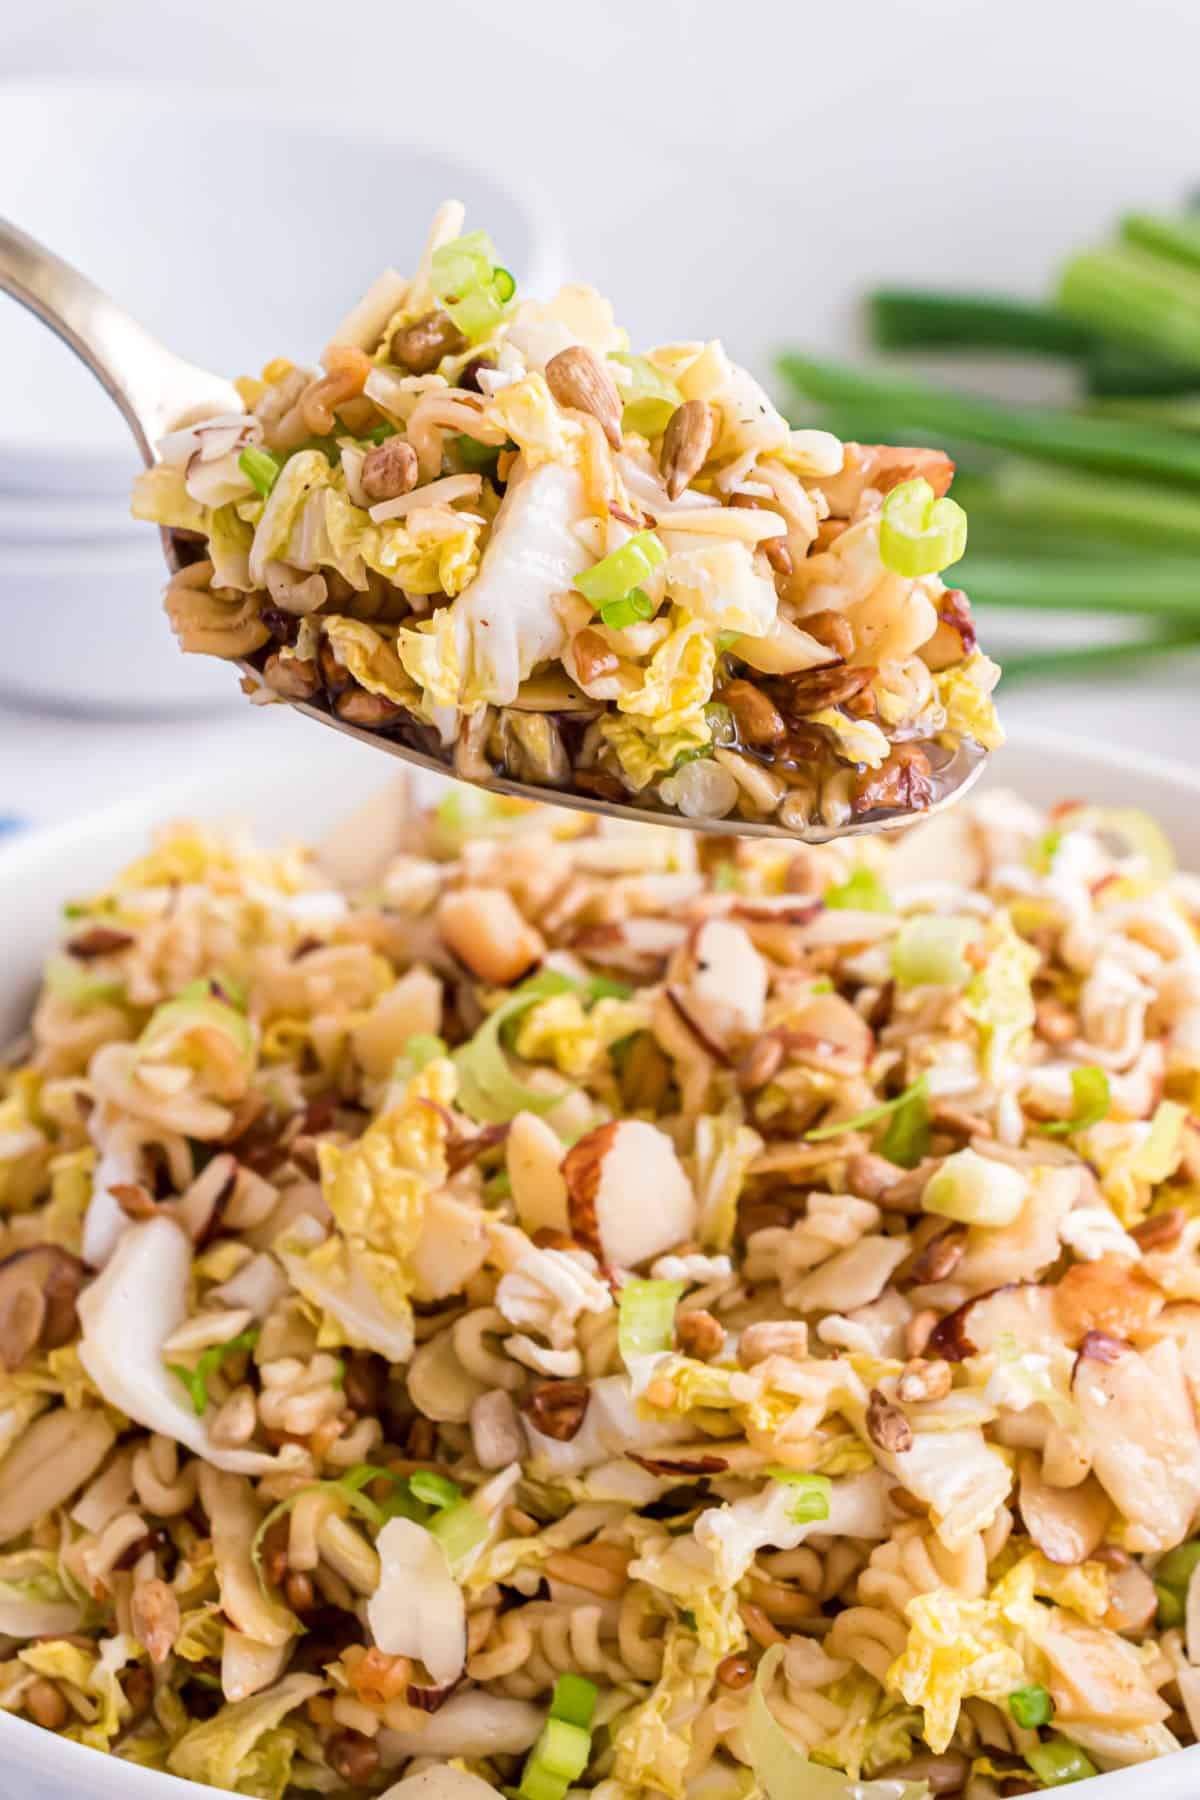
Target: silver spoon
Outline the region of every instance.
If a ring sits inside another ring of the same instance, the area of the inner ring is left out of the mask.
[[[125,419],[148,466],[155,462],[154,445],[168,431],[216,414],[243,411],[242,400],[233,384],[177,357],[81,273],[15,227],[0,218],[0,286],[56,333],[95,375]],[[937,797],[924,812],[881,812],[835,826],[813,822],[800,833],[775,824],[734,818],[695,820],[673,813],[525,783],[496,775],[487,789],[526,800],[557,804],[611,817],[722,835],[769,837],[812,843],[896,829],[939,814],[963,796],[982,773],[987,754],[979,745],[963,742],[935,770]],[[444,761],[339,718],[309,702],[289,701],[295,711],[366,745],[443,777],[453,772]],[[173,573],[183,565],[172,532],[161,530],[165,559]],[[257,679],[257,670],[243,662],[238,666]]]

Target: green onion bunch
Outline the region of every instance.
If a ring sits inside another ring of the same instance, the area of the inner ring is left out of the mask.
[[[1006,656],[1005,676],[1125,670],[1135,658],[1160,658],[1200,640],[1200,214],[1199,209],[1172,218],[1132,213],[1119,221],[1110,243],[1070,256],[1047,303],[987,294],[883,286],[866,296],[867,332],[875,348],[890,353],[959,353],[1062,366],[1071,376],[1076,398],[1069,407],[1033,406],[1001,401],[913,375],[891,359],[883,368],[855,369],[789,350],[778,361],[798,421],[822,424],[845,439],[946,448],[959,466],[953,492],[971,520],[968,551],[952,577],[978,606],[1043,612],[1115,615],[1129,627],[1119,642]]]

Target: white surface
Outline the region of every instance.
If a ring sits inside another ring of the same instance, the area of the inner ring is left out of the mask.
[[[339,128],[307,120],[305,107],[280,99],[207,98],[186,92],[37,82],[0,87],[0,212],[91,277],[177,353],[220,374],[255,373],[273,355],[315,358],[331,331],[389,261],[412,266],[438,201],[453,193],[490,224],[520,280],[539,285],[558,281],[561,257],[535,202],[500,171],[474,169],[444,151],[406,144],[398,134],[369,131],[349,116]],[[0,312],[0,364],[22,375],[8,384],[0,428],[0,488],[41,491],[66,461],[62,446],[72,446],[72,468],[100,457],[100,486],[122,492],[140,463],[124,423],[92,376],[31,316],[6,301]],[[386,232],[375,205],[353,203],[350,197],[388,196]]]
[[[214,818],[245,817],[274,839],[304,833],[311,841],[344,812],[349,788],[376,780],[370,752],[323,733],[321,751],[302,754],[298,746],[286,764],[231,755],[163,795],[161,791],[94,817],[27,835],[0,850],[0,890],[5,894],[7,954],[0,997],[0,1041],[22,1027],[40,956],[56,935],[60,902],[103,881],[121,862],[139,851],[152,824],[182,810]],[[1145,806],[1157,814],[1174,838],[1184,863],[1200,869],[1200,778],[1157,760],[1093,748],[1072,739],[1031,734],[996,757],[985,779],[1012,785],[1042,805],[1062,796]],[[187,1795],[214,1792],[120,1764],[42,1732],[26,1722],[0,1714],[0,1795],[11,1800],[146,1800],[187,1800]],[[1200,1746],[1170,1757],[1080,1785],[1071,1792],[1101,1800],[1193,1800],[1200,1787]],[[388,766],[378,757],[380,780],[389,777]]]

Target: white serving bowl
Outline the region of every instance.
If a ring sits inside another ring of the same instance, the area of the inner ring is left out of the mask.
[[[83,538],[48,543],[0,541],[0,589],[10,598],[12,652],[0,666],[0,699],[91,714],[153,715],[209,712],[246,705],[234,671],[210,658],[180,653],[161,603],[166,574],[158,532],[144,525],[139,534],[89,541]]]
[[[540,199],[498,174],[383,132],[361,130],[313,107],[287,108],[268,95],[206,93],[169,84],[62,82],[0,83],[0,212],[81,269],[180,354],[221,374],[253,372],[272,356],[315,357],[336,323],[385,265],[412,267],[436,205],[451,194],[466,202],[470,224],[488,228],[522,287],[541,293],[563,279],[560,239]],[[0,491],[46,492],[48,475],[60,488],[121,494],[139,462],[121,418],[83,366],[27,313],[6,301],[0,312],[0,367],[6,370],[4,415],[0,427]]]
[[[266,763],[212,769],[168,793],[152,791],[101,814],[29,833],[0,848],[0,892],[4,892],[7,955],[0,995],[0,1045],[25,1029],[42,956],[55,939],[62,901],[103,883],[122,863],[140,852],[153,825],[179,815],[248,820],[267,841],[317,840],[346,814],[348,793],[357,801],[395,781],[394,770],[364,746],[327,739],[306,762],[293,756],[285,769]],[[993,758],[984,783],[1012,787],[1040,806],[1061,798],[1144,808],[1155,815],[1175,842],[1183,866],[1200,870],[1200,775],[1160,759],[1051,733],[1030,732]],[[19,1800],[181,1800],[217,1791],[129,1766],[59,1739],[23,1720],[0,1714],[0,1794]],[[1199,1745],[1157,1762],[1111,1773],[1073,1787],[1072,1794],[1096,1800],[1194,1800],[1200,1789]],[[435,778],[418,777],[419,787],[442,786]]]
[[[0,212],[80,268],[181,355],[220,374],[254,373],[275,354],[315,360],[333,328],[383,267],[412,268],[436,206],[451,194],[465,201],[470,225],[487,227],[524,291],[543,294],[560,284],[565,267],[558,234],[540,201],[495,172],[475,169],[437,151],[281,107],[271,97],[211,95],[156,85],[0,82]],[[156,533],[142,525],[133,551],[127,493],[141,462],[122,418],[84,366],[33,316],[0,294],[0,371],[5,383],[0,429],[0,574],[13,624],[2,687],[30,699],[98,710],[141,710],[149,693],[163,706],[203,708],[237,702],[237,686],[197,657],[181,659],[157,614],[161,572]],[[95,581],[80,580],[80,539],[108,539]],[[33,508],[27,524],[12,523],[23,504]],[[77,654],[82,643],[98,651],[90,664]]]

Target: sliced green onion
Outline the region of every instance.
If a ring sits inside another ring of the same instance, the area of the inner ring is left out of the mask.
[[[252,446],[242,451],[238,459],[238,467],[261,496],[269,496],[282,467],[282,460],[263,449]]]
[[[422,1033],[409,1038],[406,1042],[403,1057],[414,1072],[421,1072],[431,1061],[448,1056],[448,1047],[442,1038],[434,1034]]]
[[[927,1092],[927,1077],[922,1075],[900,1095],[842,1121],[807,1131],[803,1134],[805,1141],[816,1142],[824,1141],[850,1132],[865,1129],[892,1115],[919,1098],[923,1100]]]
[[[590,1003],[606,997],[623,1001],[631,998],[634,990],[631,985],[611,977],[600,975],[594,975],[586,978],[584,982],[575,984],[582,987]]]
[[[1187,1593],[1193,1573],[1200,1560],[1200,1539],[1192,1539],[1170,1551],[1160,1559],[1154,1571],[1154,1584],[1158,1599],[1157,1621],[1160,1628],[1167,1629],[1182,1623],[1185,1615]]]
[[[409,1489],[415,1499],[440,1511],[448,1507],[457,1505],[463,1498],[462,1489],[451,1479],[429,1470],[415,1470],[408,1479]]]
[[[1064,834],[1061,829],[1052,829],[1036,842],[1029,852],[1028,861],[1036,873],[1049,874]]]
[[[1012,1223],[1022,1210],[1028,1190],[1025,1176],[1018,1169],[985,1157],[969,1147],[948,1156],[926,1185],[921,1198],[922,1210],[966,1224],[984,1227],[1002,1227]]]
[[[492,474],[496,471],[500,450],[499,446],[484,444],[464,434],[459,434],[455,441],[459,461],[466,472]]]
[[[598,611],[603,624],[611,629],[620,630],[653,617],[654,603],[641,587],[635,587],[622,598],[604,603]]]
[[[404,1516],[424,1524],[427,1514],[410,1497],[407,1479],[383,1467],[362,1464],[354,1466],[338,1479],[309,1483],[295,1490],[262,1517],[251,1543],[251,1558],[262,1593],[267,1594],[268,1586],[262,1567],[262,1545],[274,1523],[288,1515],[303,1496],[318,1492],[335,1496],[376,1531],[391,1517]],[[360,1490],[377,1481],[393,1484],[394,1494],[387,1502],[377,1503]]]
[[[718,863],[712,871],[711,880],[714,892],[722,893],[735,891],[737,886],[737,869],[732,861],[725,859]]]
[[[927,480],[919,478],[896,485],[885,498],[880,521],[880,559],[887,568],[907,578],[935,574],[961,559],[967,540],[967,517],[959,503],[946,497],[937,498]]]
[[[573,1725],[584,1731],[590,1731],[599,1690],[591,1681],[573,1672],[567,1672],[559,1677],[554,1687],[550,1709],[550,1717]]]
[[[1027,1764],[1042,1783],[1048,1787],[1068,1784],[1095,1776],[1098,1771],[1081,1749],[1065,1737],[1055,1736],[1035,1746],[1026,1755]]]
[[[666,560],[667,550],[652,530],[641,530],[630,537],[626,543],[575,578],[575,588],[597,607],[623,598],[648,579],[654,568]]]
[[[931,1133],[926,1078],[920,1077],[902,1096],[879,1146],[879,1153],[895,1164],[907,1169],[914,1169],[928,1153]]]
[[[496,263],[496,250],[489,236],[482,230],[462,236],[439,248],[431,259],[431,281],[434,293],[458,328],[471,340],[487,335],[503,317],[515,293],[516,284],[510,272]]]
[[[634,1357],[660,1353],[670,1349],[673,1341],[676,1306],[685,1289],[684,1282],[650,1279],[630,1279],[620,1290],[618,1342],[621,1355],[627,1365]]]
[[[905,920],[892,944],[892,974],[901,987],[928,985],[962,987],[970,979],[971,971],[962,952],[979,933],[979,926],[975,920],[953,917],[921,915]]]
[[[855,910],[879,913],[885,913],[893,910],[886,890],[872,871],[863,866],[852,872],[843,883],[832,885],[825,890],[823,900],[825,908]]]
[[[725,703],[717,701],[707,703],[704,708],[704,715],[710,731],[712,742],[718,745],[734,745],[737,740],[737,730],[731,710]]]
[[[585,1770],[591,1754],[591,1734],[589,1729],[554,1714],[552,1710],[527,1761],[518,1792],[523,1800],[562,1800],[568,1788]]]
[[[194,1368],[190,1369],[183,1365],[171,1363],[165,1365],[188,1389],[192,1404],[197,1416],[203,1416],[211,1401],[208,1385],[210,1379],[226,1361],[238,1354],[252,1350],[258,1341],[261,1332],[255,1327],[241,1333],[219,1345],[213,1346],[203,1352]]]
[[[43,968],[43,983],[50,991],[73,1006],[82,1007],[108,1000],[119,1000],[125,995],[124,983],[111,975],[101,975],[91,971],[86,964],[69,955],[53,954],[47,958]]]
[[[711,757],[712,753],[711,744],[683,749],[677,754],[671,765],[672,774],[689,763]]]
[[[1026,1729],[1035,1729],[1048,1724],[1053,1714],[1053,1704],[1048,1690],[1038,1683],[1012,1691],[1008,1697],[1009,1710],[1017,1724]]]
[[[797,1524],[827,1520],[830,1515],[830,1499],[832,1484],[828,1477],[803,1473],[780,1466],[770,1466],[764,1471],[768,1476],[793,1490],[787,1505],[787,1516],[791,1522]]]
[[[551,1715],[543,1729],[537,1751],[538,1761],[552,1773],[572,1781],[582,1774],[587,1765],[591,1747],[590,1732],[586,1729]]]
[[[345,1359],[337,1357],[333,1375],[331,1379],[333,1387],[341,1392],[345,1386],[346,1364]]]
[[[1042,1124],[1039,1128],[1042,1134],[1054,1136],[1066,1135],[1085,1130],[1102,1121],[1108,1114],[1111,1096],[1111,1084],[1107,1072],[1098,1066],[1089,1065],[1073,1069],[1070,1076],[1073,1096],[1072,1114],[1069,1118]]]
[[[612,353],[610,360],[629,370],[632,380],[618,386],[624,402],[622,429],[652,439],[664,431],[673,414],[682,403],[682,396],[675,384],[647,358],[623,352]]]
[[[368,435],[366,440],[375,445],[381,444],[398,433],[398,427],[387,421],[383,421],[376,425]]]
[[[467,1499],[443,1508],[429,1523],[428,1528],[441,1545],[453,1572],[486,1540],[490,1527],[489,1519]]]
[[[484,1184],[484,1194],[490,1200],[497,1200],[511,1196],[512,1192],[511,1179],[506,1168],[502,1168],[490,1175]]]
[[[1170,1629],[1183,1623],[1186,1611],[1186,1594],[1155,1581],[1154,1585],[1158,1603],[1156,1617],[1156,1623],[1160,1629]]]

